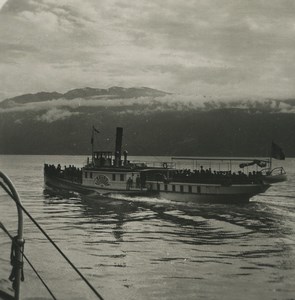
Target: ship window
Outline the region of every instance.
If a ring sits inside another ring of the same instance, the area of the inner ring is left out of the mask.
[[[120,174],[120,181],[124,181],[124,174]]]
[[[157,190],[160,190],[160,185],[161,184],[157,183]]]
[[[175,192],[175,185],[172,185],[172,191]]]
[[[166,183],[164,186],[165,191],[169,190],[168,189],[168,185]]]
[[[94,173],[90,172],[90,178],[93,178],[93,174]]]
[[[88,176],[88,173],[86,171],[85,173],[85,178],[89,177]]]
[[[115,181],[116,179],[116,174],[112,174],[112,180]]]
[[[188,186],[188,189],[189,193],[192,193],[192,186]]]
[[[197,186],[197,192],[200,193],[201,193],[201,187],[199,186]]]
[[[184,193],[182,192],[184,192],[184,188],[181,184],[180,187],[180,192]]]

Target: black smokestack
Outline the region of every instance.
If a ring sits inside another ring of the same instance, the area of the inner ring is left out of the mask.
[[[116,164],[120,164],[121,158],[122,145],[123,129],[122,127],[117,127],[116,130],[116,138],[115,155],[115,160]]]

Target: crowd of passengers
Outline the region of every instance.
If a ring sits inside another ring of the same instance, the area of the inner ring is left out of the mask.
[[[44,166],[44,170],[46,174],[50,176],[51,175],[60,178],[62,178],[73,181],[74,182],[81,183],[82,181],[82,169],[80,168],[75,167],[74,165],[64,166],[64,168],[62,169],[60,164],[56,165],[58,166],[45,164]]]
[[[241,171],[236,172],[228,171],[212,171],[211,168],[204,169],[202,165],[199,170],[195,170],[191,171],[190,169],[186,169],[178,170],[174,171],[172,176],[170,175],[174,181],[189,182],[194,183],[192,182],[209,183],[219,183],[223,184],[230,183],[230,184],[237,183],[262,183],[262,173],[258,171],[253,171],[246,174]]]

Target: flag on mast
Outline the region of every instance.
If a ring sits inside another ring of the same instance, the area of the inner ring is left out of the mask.
[[[93,125],[93,131],[96,133],[100,133],[99,130],[97,130]]]
[[[279,146],[273,142],[272,141],[271,152],[271,157],[279,160],[285,160],[285,155],[283,151],[280,146]]]
[[[92,146],[94,143],[94,133],[100,133],[93,125],[92,129],[91,142]]]

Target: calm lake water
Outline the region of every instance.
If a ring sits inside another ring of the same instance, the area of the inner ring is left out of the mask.
[[[288,174],[288,181],[274,186],[265,193],[254,197],[249,204],[238,205],[185,203],[180,203],[150,198],[125,198],[127,197],[89,199],[76,194],[57,194],[44,190],[43,181],[43,163],[54,163],[82,165],[86,158],[77,156],[0,156],[0,170],[12,179],[27,209],[105,299],[195,299],[244,300],[295,299],[295,158],[275,163],[283,165]],[[96,299],[92,292],[78,277],[70,267],[47,241],[29,219],[25,216],[25,253],[45,280],[58,299]],[[52,299],[26,262],[25,265],[25,280],[22,284],[22,299]],[[11,284],[8,280],[11,268],[9,264],[10,242],[6,235],[0,229],[0,288],[11,293]],[[12,233],[16,233],[16,206],[4,192],[0,189],[0,220]]]

